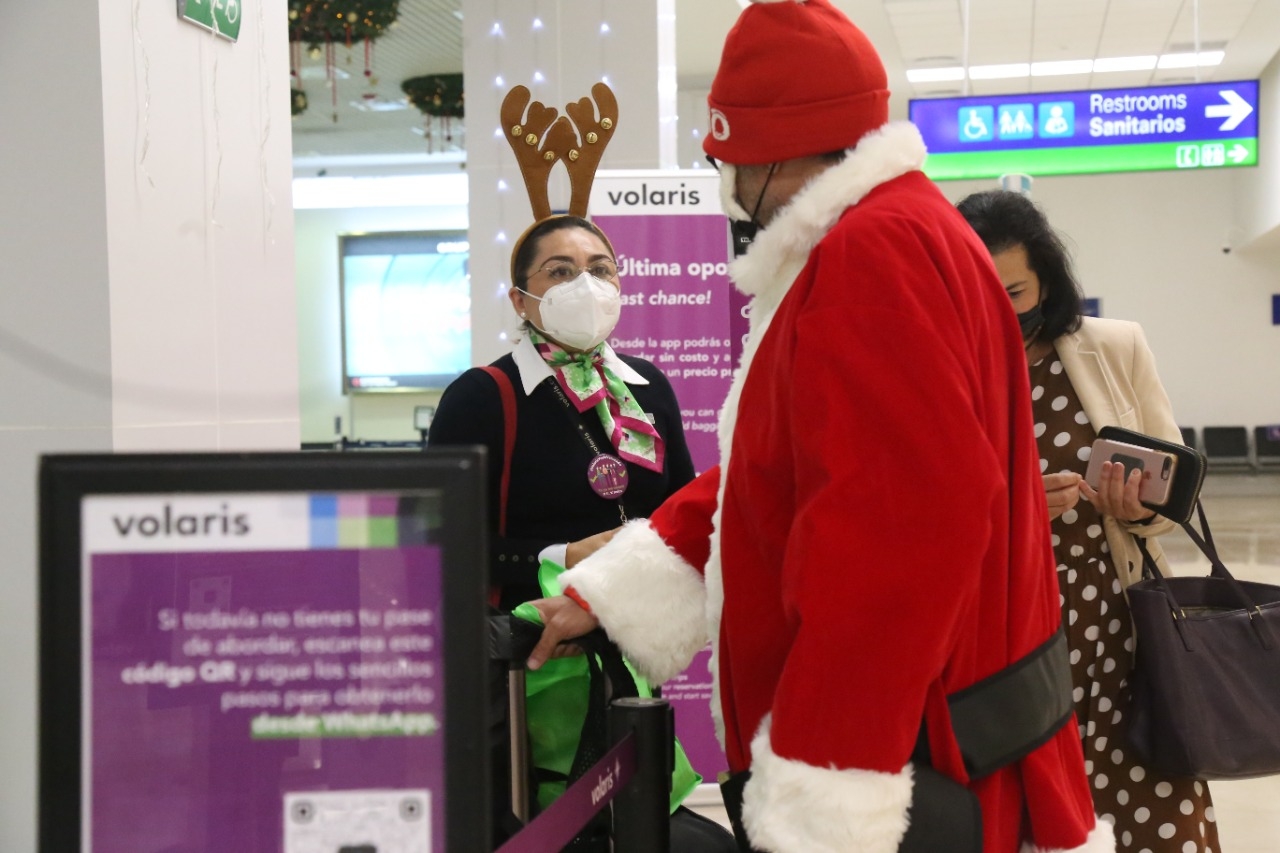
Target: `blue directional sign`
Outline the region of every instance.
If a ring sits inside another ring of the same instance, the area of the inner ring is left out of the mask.
[[[930,153],[924,171],[937,180],[997,177],[1009,173],[1044,175],[1253,166],[1257,164],[1258,86],[1257,80],[1186,85],[910,101],[910,119],[919,127]]]

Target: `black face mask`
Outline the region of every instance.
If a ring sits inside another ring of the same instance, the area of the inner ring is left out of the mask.
[[[760,228],[756,218],[768,186],[777,164],[772,164],[748,221],[730,219],[729,224],[732,254],[735,259],[746,254]]]
[[[758,225],[753,221],[746,221],[730,219],[729,226],[732,255],[735,259],[745,255],[752,244],[759,229]]]
[[[1029,342],[1036,334],[1044,324],[1044,319],[1040,304],[1037,305],[1025,312],[1020,313],[1016,315],[1020,325],[1022,335],[1024,342]]]

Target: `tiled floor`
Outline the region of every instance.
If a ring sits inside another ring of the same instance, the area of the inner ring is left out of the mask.
[[[1202,493],[1204,504],[1222,560],[1237,578],[1280,584],[1280,474],[1220,474],[1207,477]],[[1277,853],[1280,849],[1280,776],[1245,781],[1219,782],[1211,784],[1222,849],[1214,853]],[[1185,535],[1177,531],[1161,539],[1176,574],[1207,574],[1209,564]],[[727,824],[716,790],[705,785],[687,803],[697,811]],[[1174,851],[1152,851],[1152,853],[1178,853]]]

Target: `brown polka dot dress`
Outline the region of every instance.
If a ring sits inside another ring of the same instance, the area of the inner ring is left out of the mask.
[[[1141,853],[1221,853],[1208,786],[1202,781],[1165,776],[1142,765],[1127,743],[1126,731],[1134,641],[1128,606],[1111,561],[1099,513],[1082,497],[1075,507],[1053,521],[1051,529],[1070,655],[1075,706],[1096,813],[1114,825],[1118,851]],[[1071,471],[1084,475],[1096,434],[1055,351],[1030,366],[1034,421],[1042,473]]]

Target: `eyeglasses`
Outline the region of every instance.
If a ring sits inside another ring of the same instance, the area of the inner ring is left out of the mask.
[[[545,273],[554,283],[566,283],[578,278],[581,273],[585,272],[595,278],[605,281],[611,281],[615,279],[618,273],[617,266],[612,260],[600,259],[593,262],[584,267],[578,267],[569,262],[559,261],[545,265],[537,270],[534,274]]]

